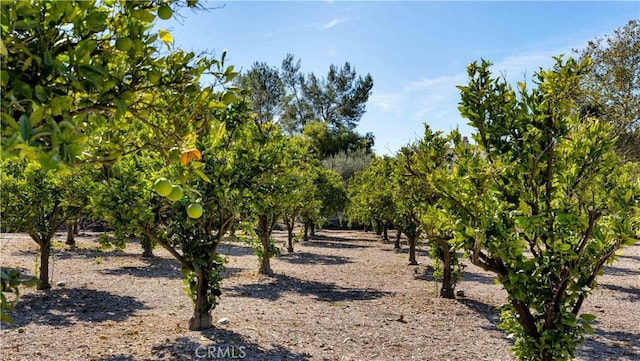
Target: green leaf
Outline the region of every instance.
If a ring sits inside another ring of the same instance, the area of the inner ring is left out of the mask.
[[[2,322],[10,325],[13,324],[13,321],[11,317],[7,314],[6,314],[3,309],[2,313],[0,313],[0,319]],[[3,304],[3,306],[4,306],[6,307],[7,306]]]
[[[0,56],[6,57],[7,55],[8,57],[8,52],[3,40],[1,38],[0,40]]]
[[[205,167],[206,164],[204,162],[196,161],[191,161],[190,164],[194,169],[199,169]]]
[[[24,61],[22,66],[21,69],[22,72],[26,72],[29,68],[33,60],[33,56],[30,56]]]
[[[532,210],[530,206],[523,200],[521,199],[519,203],[519,211],[526,215],[530,215],[532,214]]]
[[[45,102],[47,99],[47,93],[43,86],[41,85],[36,85],[35,90],[35,95],[38,100],[42,102]]]
[[[220,125],[214,129],[213,138],[213,143],[216,144],[222,139],[226,131],[226,123],[220,123]]]
[[[172,36],[170,32],[165,30],[159,30],[159,36],[161,40],[165,43],[169,44],[173,41]]]
[[[204,174],[200,169],[194,169],[193,172],[199,177],[203,180],[208,183],[211,183],[211,181],[209,177]]]
[[[592,322],[598,317],[592,314],[581,314],[580,317],[581,318],[587,322]]]
[[[105,80],[110,76],[100,69],[96,67],[89,65],[83,65],[78,68],[80,76],[82,76],[95,85],[100,87],[104,84]]]
[[[594,332],[593,328],[587,323],[582,323],[582,326],[586,333],[589,334],[593,334]]]
[[[20,80],[15,80],[12,84],[11,86],[16,90],[17,90],[19,94],[28,99],[32,99],[32,90],[30,86],[26,83]]]
[[[115,98],[114,101],[117,108],[117,111],[118,115],[123,115],[125,114],[127,110],[127,106],[125,101],[124,100],[119,98]]]
[[[108,12],[101,10],[92,10],[86,18],[86,26],[94,32],[100,32],[106,28],[107,24]]]
[[[221,102],[211,101],[210,103],[209,101],[208,107],[211,109],[223,109],[227,107],[227,106],[225,103]]]
[[[45,109],[44,107],[34,107],[34,108],[30,115],[29,119],[32,126],[36,126],[41,122],[44,117],[44,113]]]
[[[134,9],[131,13],[133,17],[137,18],[143,22],[149,23],[154,21],[156,16],[151,12],[147,10],[138,9]]]
[[[93,40],[84,40],[79,43],[75,48],[75,54],[76,60],[80,63],[88,63],[91,59],[91,54],[97,46],[97,41]]]
[[[32,131],[31,122],[29,118],[25,115],[24,114],[19,118],[20,131],[24,140],[28,140],[31,136]]]
[[[4,113],[4,112],[0,114],[0,118],[2,119],[2,122],[8,123],[10,127],[17,131],[21,130],[20,129],[20,125],[15,121],[15,119],[6,113]]]
[[[625,202],[629,203],[633,194],[632,190],[630,189],[625,193],[624,198]]]
[[[42,167],[43,170],[50,170],[57,169],[60,165],[58,161],[50,154],[46,154],[41,156],[38,160],[38,161]]]
[[[10,75],[8,71],[6,70],[0,70],[0,85],[5,86],[8,84],[10,77]]]

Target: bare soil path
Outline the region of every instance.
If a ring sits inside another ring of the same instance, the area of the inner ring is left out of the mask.
[[[297,244],[294,254],[285,254],[272,260],[273,277],[257,276],[257,260],[249,246],[241,243],[228,243],[220,249],[228,258],[221,302],[214,312],[214,319],[227,318],[229,322],[203,332],[186,331],[193,304],[183,291],[182,276],[178,263],[163,249],[155,249],[156,259],[142,259],[139,243],[133,243],[123,252],[100,251],[96,233],[78,237],[78,248],[71,250],[60,244],[55,247],[53,262],[53,289],[47,292],[25,289],[13,317],[16,325],[0,330],[1,360],[190,360],[221,359],[270,360],[514,360],[509,351],[511,341],[496,326],[499,322],[499,306],[506,295],[489,274],[472,265],[466,267],[465,278],[458,287],[466,295],[456,300],[438,299],[438,283],[433,280],[431,262],[424,251],[419,252],[419,266],[407,266],[407,253],[394,251],[391,243],[382,243],[375,234],[351,231],[321,231],[315,240]],[[585,302],[584,312],[598,315],[594,333],[579,350],[578,360],[640,360],[640,244],[625,249],[617,262],[607,268],[600,280],[601,287]],[[20,268],[33,275],[37,246],[23,234],[1,234],[0,239],[0,259],[2,266]],[[281,242],[286,234],[276,231],[276,236]],[[54,286],[59,281],[65,281],[65,286]],[[63,241],[62,233],[56,240]]]

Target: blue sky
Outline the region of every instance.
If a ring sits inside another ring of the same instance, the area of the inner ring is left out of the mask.
[[[510,82],[520,81],[541,67],[546,68],[553,64],[552,56],[563,53],[569,55],[572,49],[585,47],[588,41],[611,33],[631,20],[640,18],[640,0],[623,2],[603,1],[598,2],[504,1],[479,2],[423,1],[317,1],[258,1],[206,2],[208,8],[224,7],[205,12],[183,9],[177,19],[158,22],[158,27],[172,31],[176,46],[186,50],[209,51],[219,55],[222,50],[227,49],[227,62],[239,69],[248,69],[255,60],[278,66],[288,52],[301,59],[303,72],[324,76],[331,64],[342,65],[348,60],[359,74],[370,73],[374,80],[373,92],[358,129],[361,133],[374,132],[376,154],[393,154],[401,147],[421,137],[424,122],[437,130],[448,131],[458,126],[465,135],[472,132],[457,111],[459,93],[455,86],[467,83],[466,65],[481,58],[494,62],[494,72],[505,74]]]

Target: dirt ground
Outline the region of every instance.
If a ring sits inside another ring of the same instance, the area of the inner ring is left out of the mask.
[[[295,252],[272,259],[273,277],[257,276],[257,259],[249,247],[241,243],[224,244],[220,249],[228,258],[221,302],[213,312],[215,320],[226,318],[228,322],[202,332],[187,331],[187,325],[192,313],[192,303],[183,290],[182,276],[178,263],[163,249],[155,249],[156,259],[141,259],[141,246],[134,242],[121,252],[99,250],[96,233],[78,236],[78,248],[71,250],[57,243],[52,261],[52,290],[47,292],[25,289],[13,315],[15,325],[0,330],[1,360],[193,360],[216,359],[273,360],[514,360],[509,351],[512,342],[496,326],[500,320],[497,307],[505,300],[505,293],[489,273],[469,264],[457,289],[465,295],[453,301],[438,298],[438,284],[432,277],[431,262],[423,249],[419,254],[420,266],[408,266],[406,250],[395,252],[391,243],[382,243],[375,234],[350,231],[321,231],[314,240],[296,244]],[[606,269],[599,287],[585,303],[582,312],[596,314],[595,331],[579,349],[578,360],[640,360],[640,243],[624,250],[618,261]],[[1,234],[1,266],[20,268],[33,275],[36,259],[36,244],[21,234]],[[284,240],[284,232],[275,232],[278,239]],[[64,241],[61,233],[55,240]]]

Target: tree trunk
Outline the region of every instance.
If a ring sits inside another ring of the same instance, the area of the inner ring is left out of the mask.
[[[304,234],[303,241],[308,241],[309,239],[309,221],[305,221],[304,224]]]
[[[37,288],[39,290],[45,290],[51,288],[49,277],[49,261],[51,250],[51,239],[42,239],[40,245],[40,273],[39,278],[40,282]]]
[[[149,237],[143,236],[142,240],[141,240],[143,251],[144,249],[142,256],[144,258],[152,258],[154,257],[153,252],[153,243],[151,239]]]
[[[211,306],[207,298],[208,290],[208,281],[206,278],[204,269],[198,269],[197,274],[197,283],[196,300],[193,317],[189,320],[189,330],[195,331],[207,329],[212,327],[212,317],[210,312]]]
[[[315,232],[316,225],[314,221],[310,221],[310,236],[315,237],[316,233]]]
[[[293,224],[289,224],[289,222],[287,222],[287,233],[288,231],[287,238],[288,236],[287,250],[289,253],[293,253],[294,252],[293,243],[293,228],[294,228]]]
[[[388,235],[388,225],[385,223],[383,226],[383,235],[382,240],[386,242],[387,241],[389,240]]]
[[[75,233],[74,225],[77,223],[70,221],[69,220],[66,224],[67,232],[66,245],[75,246],[74,231]]]
[[[415,235],[407,235],[409,243],[409,265],[418,265],[418,263],[416,259],[416,240],[417,236]]]
[[[383,231],[382,226],[382,221],[378,220],[375,220],[375,231],[376,235],[381,236]]]
[[[260,238],[263,249],[263,253],[258,274],[271,275],[273,272],[270,266],[270,238],[268,233],[261,235]]]
[[[451,255],[448,242],[446,240],[442,240],[437,242],[442,252],[443,270],[443,277],[442,284],[440,292],[440,297],[450,299],[455,299],[454,289],[452,283]]]
[[[262,257],[260,261],[259,274],[270,275],[273,273],[270,264],[270,249],[271,251],[270,245],[271,225],[268,218],[269,217],[261,216],[259,218],[259,223],[260,233],[259,238],[261,242],[263,250]]]
[[[399,249],[401,248],[400,244],[401,236],[402,232],[399,230],[397,230],[396,237],[394,245],[394,249]]]

